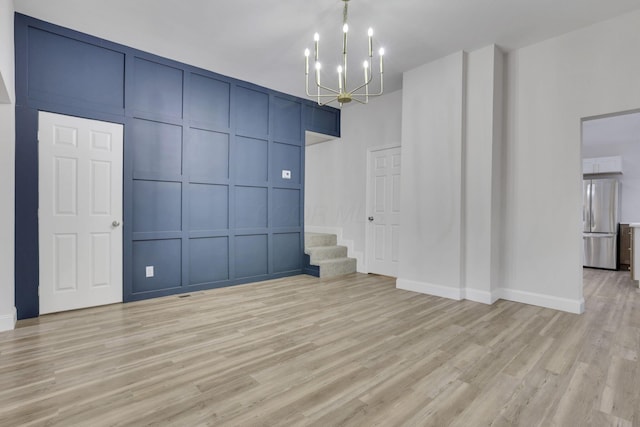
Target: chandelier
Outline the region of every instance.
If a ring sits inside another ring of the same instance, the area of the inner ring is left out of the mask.
[[[322,66],[319,60],[319,33],[314,33],[314,60],[316,93],[310,93],[309,88],[309,62],[310,50],[305,48],[305,69],[306,91],[307,96],[314,98],[321,107],[335,101],[341,105],[354,101],[364,104],[368,103],[369,97],[382,95],[383,91],[383,63],[384,49],[380,48],[378,52],[379,56],[379,62],[380,88],[379,92],[373,93],[369,93],[369,86],[373,79],[373,67],[372,63],[373,57],[373,28],[368,28],[368,60],[363,61],[364,78],[363,83],[351,90],[348,90],[347,81],[347,71],[348,67],[347,58],[347,39],[349,28],[347,21],[348,13],[348,4],[349,0],[341,0],[344,2],[343,17],[343,33],[342,64],[337,67],[338,81],[338,86],[337,90],[321,84],[321,72]]]

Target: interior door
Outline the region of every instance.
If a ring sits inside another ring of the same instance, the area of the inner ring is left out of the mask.
[[[41,314],[114,303],[122,301],[122,183],[123,125],[115,124],[43,112],[39,112],[39,177],[39,298]]]
[[[400,174],[401,168],[400,157],[400,147],[371,151],[369,162],[368,195],[367,195],[369,215],[368,219],[367,254],[367,267],[369,272],[396,277],[398,272],[400,220]]]

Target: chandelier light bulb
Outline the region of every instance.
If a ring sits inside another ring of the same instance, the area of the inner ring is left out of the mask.
[[[310,53],[310,51],[307,47],[307,49],[305,49],[304,53],[305,57],[309,57]]]
[[[368,61],[365,60],[363,63],[363,66],[366,70],[369,66],[369,65]]]
[[[320,62],[316,62],[315,65],[315,69],[319,71],[321,68],[321,64]]]
[[[337,72],[340,73],[342,73],[343,69],[342,66],[338,66],[337,68]]]
[[[368,37],[372,37],[373,35],[373,29],[370,27],[368,30]]]
[[[384,49],[385,48],[380,48],[379,51],[379,56],[383,56],[385,52]]]
[[[346,33],[347,33],[349,28],[347,23],[346,22],[343,26],[343,32]]]
[[[319,33],[316,32],[314,35],[314,41],[317,41],[315,42],[319,41],[320,35],[319,37]]]

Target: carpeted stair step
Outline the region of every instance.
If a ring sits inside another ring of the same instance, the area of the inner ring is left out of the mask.
[[[310,256],[310,263],[316,266],[319,261],[330,259],[343,258],[347,258],[347,247],[343,246],[315,246],[306,248],[305,252]]]
[[[332,246],[337,245],[337,236],[334,234],[319,233],[315,233],[307,232],[305,235],[305,250],[310,247],[323,246]]]
[[[344,258],[329,259],[320,261],[318,263],[320,274],[320,278],[324,278],[348,274],[356,272],[357,263],[356,259],[352,258],[348,258],[344,257]]]

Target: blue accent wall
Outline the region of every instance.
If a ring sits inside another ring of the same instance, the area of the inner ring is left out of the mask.
[[[339,136],[341,114],[338,110],[177,62],[21,15],[15,14],[16,79],[16,305],[20,319],[38,316],[38,159],[37,138],[38,110],[124,124],[123,234],[124,301],[130,301],[299,274],[303,271],[304,130]],[[154,278],[144,277],[147,264],[155,267]],[[281,178],[283,169],[291,171],[291,180]]]

